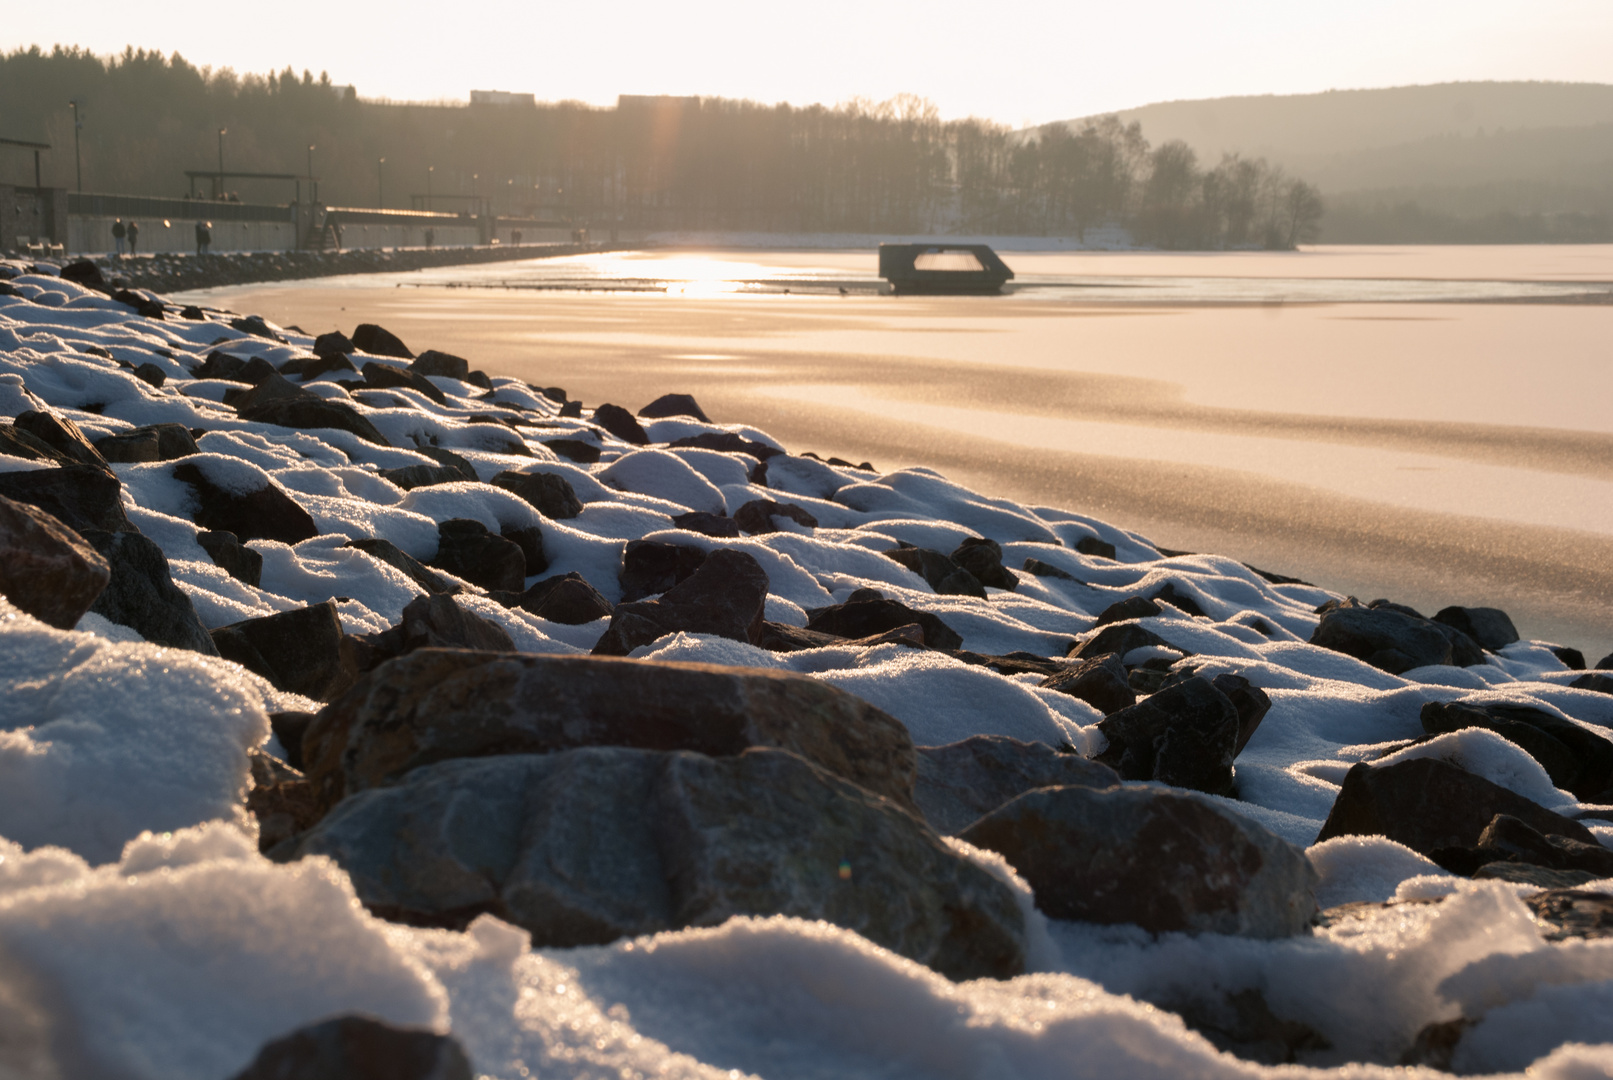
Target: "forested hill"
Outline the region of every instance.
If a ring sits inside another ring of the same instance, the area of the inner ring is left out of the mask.
[[[1209,159],[1231,150],[1260,155],[1316,183],[1328,200],[1329,213],[1324,240],[1405,241],[1613,240],[1613,85],[1536,82],[1473,82],[1298,95],[1235,97],[1153,104],[1117,114],[1124,123],[1138,122],[1158,141],[1181,140]],[[1078,130],[1087,121],[1075,120],[1061,126]]]
[[[108,59],[61,47],[0,55],[0,137],[50,140],[45,183],[75,185],[71,99],[78,101],[84,190],[174,196],[187,190],[183,170],[217,169],[221,142],[225,171],[317,174],[321,200],[329,205],[417,207],[413,196],[432,193],[434,210],[469,209],[481,197],[500,215],[533,215],[601,226],[795,232],[952,233],[1082,236],[1097,226],[1124,225],[1139,241],[1169,247],[1289,246],[1313,238],[1323,209],[1313,187],[1255,158],[1203,162],[1180,141],[1151,145],[1140,126],[1106,118],[1032,137],[980,120],[942,121],[931,104],[909,95],[878,104],[799,107],[707,98],[624,98],[615,109],[561,102],[517,105],[408,104],[371,101],[323,75],[287,70],[260,77],[198,68],[180,57],[133,51]],[[285,202],[293,196],[291,183],[230,181],[243,201]],[[14,151],[0,156],[0,182],[32,184],[32,157]]]

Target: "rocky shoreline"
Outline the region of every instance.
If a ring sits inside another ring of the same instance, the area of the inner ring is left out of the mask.
[[[1073,1076],[1096,1054],[1119,1076],[1256,1077],[1284,1064],[1386,1077],[1393,1068],[1588,1076],[1613,1070],[1604,994],[1613,974],[1613,655],[1594,667],[1570,646],[1521,640],[1504,611],[1364,602],[1216,556],[1170,552],[1093,517],[980,495],[921,468],[895,472],[783,447],[757,428],[714,422],[691,396],[670,393],[634,411],[488,373],[371,324],[314,335],[107,281],[91,263],[57,269],[0,262],[0,944],[0,1001],[28,1001],[6,1050],[50,1076],[272,1076],[311,1060],[345,1077],[384,1052],[399,1076],[880,1075],[937,1053],[1027,1076]]]
[[[92,260],[105,280],[125,287],[167,294],[207,288],[366,273],[397,272],[461,265],[475,265],[535,258],[547,258],[626,249],[627,245],[589,244],[528,244],[468,247],[347,249],[335,251],[237,252],[200,255],[168,253],[127,257],[102,256]]]

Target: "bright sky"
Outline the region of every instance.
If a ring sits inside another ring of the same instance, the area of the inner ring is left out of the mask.
[[[0,25],[0,48],[74,43],[104,54],[132,45],[182,54],[193,62],[250,72],[308,68],[357,86],[361,96],[404,100],[465,99],[470,88],[533,92],[540,99],[612,104],[619,93],[701,94],[804,104],[915,93],[935,101],[945,118],[975,115],[1019,125],[1122,109],[1165,100],[1489,79],[1613,82],[1613,0],[1031,0],[1013,5],[951,0],[815,0],[811,3],[772,3],[762,0],[617,0],[613,3],[490,0],[486,2],[307,0],[214,4],[174,0],[9,3]]]

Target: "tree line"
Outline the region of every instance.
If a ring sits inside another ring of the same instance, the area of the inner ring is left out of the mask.
[[[623,98],[615,109],[565,102],[521,106],[399,103],[365,100],[323,75],[287,70],[262,76],[198,67],[181,57],[131,49],[107,59],[77,48],[32,49],[0,55],[0,126],[22,127],[0,135],[51,141],[46,183],[74,187],[72,99],[77,100],[84,190],[177,197],[186,189],[183,169],[217,169],[221,145],[225,171],[318,175],[320,200],[328,205],[421,208],[467,210],[639,229],[918,234],[962,233],[1086,237],[1097,227],[1122,226],[1139,242],[1169,248],[1289,247],[1316,239],[1323,210],[1316,188],[1260,160],[1231,156],[1207,167],[1180,141],[1151,146],[1138,126],[1109,118],[1024,132],[979,119],[942,121],[933,105],[915,96],[802,107],[723,99]],[[285,202],[298,190],[291,182],[229,181],[244,201]],[[16,153],[0,175],[15,183],[31,183],[31,163]]]

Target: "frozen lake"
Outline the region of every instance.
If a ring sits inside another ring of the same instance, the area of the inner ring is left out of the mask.
[[[1613,586],[1613,304],[1584,302],[1613,290],[1613,246],[1322,249],[1295,254],[1002,253],[1017,275],[1015,292],[999,298],[894,298],[877,294],[873,251],[650,251],[212,290],[210,301],[318,332],[371,320],[496,372],[564,388],[591,406],[608,399],[634,408],[667,391],[691,391],[718,422],[754,422],[791,446],[892,467],[926,464],[986,491],[1096,513],[1174,548],[1217,551],[1370,598],[1383,595],[1424,608],[1491,602],[1509,609],[1524,631],[1601,655],[1613,648],[1606,608]]]

